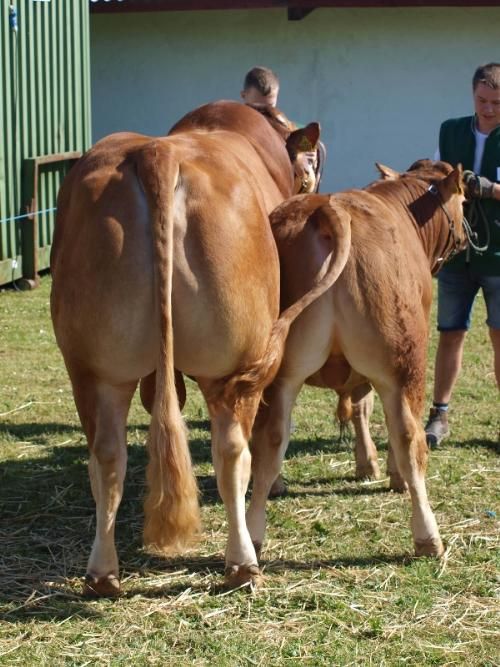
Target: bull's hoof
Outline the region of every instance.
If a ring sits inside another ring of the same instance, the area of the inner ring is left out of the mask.
[[[93,575],[87,574],[85,578],[82,592],[83,596],[91,598],[104,597],[115,597],[119,596],[121,591],[120,586],[120,581],[115,575],[111,574],[99,578]]]
[[[249,584],[251,588],[257,587],[263,582],[263,577],[259,568],[258,565],[232,565],[225,568],[225,587],[229,589],[235,589]]]
[[[286,495],[287,491],[287,487],[282,476],[280,474],[275,480],[272,485],[269,494],[268,498],[275,498],[280,497]]]
[[[389,482],[389,486],[390,490],[399,493],[405,493],[408,489],[407,483],[405,481],[399,474],[390,474]]]
[[[440,558],[444,553],[444,547],[441,539],[439,537],[426,540],[416,540],[414,544],[415,544],[415,554],[417,557],[426,556],[430,556]]]
[[[378,464],[375,462],[370,462],[365,464],[356,466],[355,476],[357,480],[376,480],[380,478],[380,470]]]

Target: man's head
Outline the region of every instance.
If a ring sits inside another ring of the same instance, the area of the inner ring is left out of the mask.
[[[240,94],[245,104],[266,104],[273,107],[276,107],[279,90],[279,82],[278,78],[271,69],[263,67],[254,67],[246,74],[244,82],[244,87]]]
[[[488,134],[500,124],[500,63],[489,63],[478,67],[473,76],[473,95],[475,112],[477,117],[477,123],[479,131]]]

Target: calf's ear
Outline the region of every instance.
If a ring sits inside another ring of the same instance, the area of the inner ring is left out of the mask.
[[[289,152],[291,152],[295,154],[303,152],[310,152],[316,150],[320,135],[320,125],[316,122],[312,122],[305,127],[291,132],[286,142],[286,146]]]
[[[458,193],[463,195],[464,189],[462,177],[463,175],[463,169],[461,164],[458,164],[448,175],[437,184],[443,201],[447,201],[451,196]]]
[[[393,169],[378,162],[376,162],[375,165],[380,174],[380,178],[383,180],[398,180],[400,173]]]

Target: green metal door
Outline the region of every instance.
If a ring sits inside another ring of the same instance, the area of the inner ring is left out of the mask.
[[[38,271],[48,267],[54,224],[57,192],[64,176],[73,160],[89,147],[91,141],[89,39],[89,15],[88,0],[3,0],[0,4],[0,285],[23,277],[35,283]]]

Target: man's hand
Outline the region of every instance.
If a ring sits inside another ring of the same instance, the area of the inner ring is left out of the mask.
[[[485,177],[484,176],[480,176],[471,171],[467,170],[463,172],[463,180],[465,191],[466,199],[481,198],[494,198],[494,190],[495,184]]]

